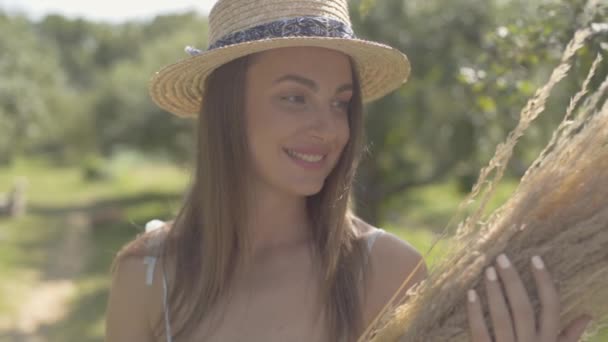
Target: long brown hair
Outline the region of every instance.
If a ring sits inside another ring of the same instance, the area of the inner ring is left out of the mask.
[[[198,119],[198,148],[193,180],[182,207],[170,227],[166,227],[164,241],[159,253],[165,269],[174,270],[169,285],[169,306],[174,338],[188,336],[227,292],[236,264],[248,255],[249,241],[243,220],[247,209],[245,192],[252,173],[249,166],[244,115],[245,83],[246,72],[253,56],[246,56],[225,64],[210,75],[205,84],[205,98]],[[354,91],[349,110],[350,137],[337,164],[326,180],[320,192],[307,198],[307,211],[313,226],[312,231],[313,248],[319,260],[322,284],[320,294],[331,341],[351,341],[362,331],[361,285],[366,278],[365,266],[366,248],[355,230],[354,221],[355,217],[350,208],[352,184],[364,144],[363,113],[358,74],[351,60]],[[118,257],[134,254],[127,245]],[[165,334],[163,323],[159,321],[157,334],[161,336]]]

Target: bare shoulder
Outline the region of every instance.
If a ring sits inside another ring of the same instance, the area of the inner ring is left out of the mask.
[[[159,270],[160,265],[156,265],[152,285],[147,285],[146,280],[149,260],[142,256],[127,256],[118,260],[113,271],[109,297],[106,312],[106,341],[119,342],[126,341],[154,341],[151,326],[159,316],[162,309],[162,288],[160,284],[162,280]]]
[[[389,232],[384,232],[377,237],[369,255],[370,271],[368,280],[365,286],[364,308],[364,321],[369,324],[398,290],[405,280],[410,278],[398,296],[402,298],[410,287],[423,280],[427,277],[427,269],[420,252],[413,247],[412,245]],[[365,230],[372,231],[378,228],[371,226]]]
[[[383,283],[389,283],[394,280],[397,283],[395,289],[412,273],[412,279],[410,282],[410,286],[417,282],[426,278],[427,274],[427,269],[423,259],[421,253],[410,244],[389,232],[383,232],[377,239],[370,253],[370,259],[373,276]]]

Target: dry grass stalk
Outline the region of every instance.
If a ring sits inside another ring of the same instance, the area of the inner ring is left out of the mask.
[[[507,253],[522,276],[538,314],[539,304],[529,264],[532,255],[541,255],[559,287],[562,304],[561,322],[566,322],[583,313],[589,313],[596,319],[594,323],[596,327],[608,320],[608,196],[608,100],[599,108],[600,101],[607,96],[608,79],[579,106],[580,101],[588,92],[588,85],[602,59],[595,61],[587,79],[566,110],[565,119],[556,131],[551,142],[527,171],[512,197],[485,222],[480,221],[486,205],[493,193],[495,184],[500,180],[515,145],[531,122],[542,112],[550,92],[557,82],[565,77],[570,67],[572,57],[593,31],[585,29],[578,31],[566,50],[560,64],[554,71],[546,85],[539,89],[523,110],[517,127],[498,148],[488,167],[482,169],[478,182],[458,210],[470,205],[486,185],[479,207],[458,226],[458,233],[450,242],[450,248],[441,262],[430,270],[429,278],[420,286],[412,290],[406,303],[399,306],[393,300],[362,337],[359,341],[467,341],[468,337],[465,297],[468,289],[475,287],[483,302],[487,303],[480,274],[502,252]],[[494,178],[487,181],[493,171]]]

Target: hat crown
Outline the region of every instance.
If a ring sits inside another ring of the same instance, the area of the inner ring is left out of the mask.
[[[209,45],[228,35],[253,27],[275,21],[281,19],[285,19],[308,16],[317,17],[323,17],[339,21],[349,26],[351,25],[349,16],[347,0],[227,0],[218,0],[212,9],[209,15]]]

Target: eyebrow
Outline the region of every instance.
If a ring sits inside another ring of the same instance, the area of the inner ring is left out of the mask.
[[[292,81],[303,85],[317,92],[318,92],[319,88],[318,84],[314,81],[304,77],[292,74],[287,74],[275,80],[272,84],[277,84],[286,81]],[[340,93],[346,91],[353,91],[353,84],[344,84],[337,88],[336,93]]]

